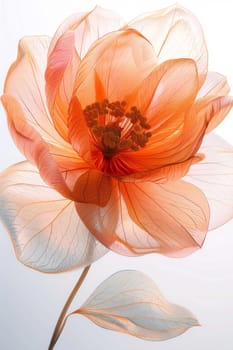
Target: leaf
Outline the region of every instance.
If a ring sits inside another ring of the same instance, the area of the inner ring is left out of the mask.
[[[83,306],[71,314],[81,314],[85,316],[101,327],[132,335],[147,340],[165,340],[180,335],[192,326],[200,325],[190,311],[180,306],[168,302],[163,296],[153,281],[148,276],[138,271],[126,270],[115,273],[99,285]]]

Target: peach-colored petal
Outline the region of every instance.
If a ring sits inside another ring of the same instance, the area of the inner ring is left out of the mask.
[[[83,13],[78,13],[67,18],[59,27],[57,31],[52,39],[50,47],[48,52],[52,52],[60,36],[69,31],[74,31],[75,37],[75,47],[79,56],[83,58],[92,44],[101,37],[108,33],[116,30],[120,28],[125,22],[114,12],[97,6],[89,12]]]
[[[206,129],[206,133],[210,132],[211,131],[219,125],[229,112],[233,106],[233,97],[229,96],[224,96],[222,97],[217,97],[213,99],[208,98],[203,98],[197,101],[196,105],[197,115],[199,119],[203,119],[203,117],[207,120],[208,124],[208,126]]]
[[[204,83],[198,93],[197,98],[197,99],[209,96],[213,97],[224,96],[228,94],[230,90],[226,77],[218,73],[214,72],[208,72]]]
[[[54,48],[48,57],[48,62],[45,76],[46,80],[46,89],[48,106],[56,129],[63,138],[68,139],[67,130],[68,108],[73,91],[73,87],[78,68],[80,63],[80,59],[76,52],[74,45],[75,38],[74,37],[74,32],[67,32],[58,39]]]
[[[95,205],[89,205],[77,204],[76,207],[80,216],[90,231],[106,246],[118,253],[125,255],[138,255],[155,252],[170,256],[178,257],[187,255],[191,253],[202,246],[208,228],[209,218],[209,209],[207,201],[204,195],[197,187],[182,181],[176,181],[165,184],[155,184],[151,182],[129,183],[120,183],[114,187],[109,201],[105,207],[101,208]]]
[[[146,146],[140,150],[134,153],[126,152],[121,154],[121,160],[122,164],[127,164],[132,174],[138,172],[153,171],[179,163],[187,164],[186,162],[191,160],[198,151],[208,125],[208,121],[206,115],[199,115],[196,110],[195,105],[186,113],[181,114],[178,118],[178,123],[175,117],[163,123],[161,129],[159,128],[153,133]]]
[[[121,181],[126,182],[132,182],[151,181],[158,184],[162,184],[167,182],[168,181],[174,181],[178,180],[186,175],[192,165],[197,163],[201,161],[205,156],[202,154],[196,154],[196,155],[183,162],[176,163],[171,165],[160,168],[154,170],[134,173],[130,175],[119,177]]]
[[[200,149],[205,155],[203,161],[194,165],[190,168],[189,172],[185,178],[185,180],[199,187],[204,193],[208,200],[210,207],[210,224],[209,229],[213,229],[225,223],[233,218],[233,147],[230,145],[220,137],[214,134],[210,134],[205,137]]]
[[[206,198],[198,188],[182,181],[174,181],[163,185],[159,185],[151,183],[124,184],[121,189],[129,214],[133,222],[141,229],[141,233],[137,235],[128,234],[128,243],[136,248],[140,253],[140,249],[146,248],[150,251],[150,243],[146,244],[146,236],[151,237],[158,242],[157,251],[164,254],[177,257],[189,254],[202,246],[208,228],[209,216],[209,208]]]
[[[192,326],[199,326],[198,322],[191,312],[181,306],[172,304],[165,299],[154,282],[148,276],[138,271],[127,270],[120,271],[111,276],[99,285],[81,308],[75,311],[71,314],[80,314],[85,316],[101,327],[128,334],[147,340],[154,341],[165,340],[179,335]]]
[[[141,32],[144,36],[150,40],[154,47],[160,63],[169,59],[176,58],[190,58],[196,61],[198,69],[200,86],[203,82],[207,71],[207,61],[208,59],[207,50],[203,33],[200,24],[193,14],[179,5],[175,5],[153,12],[152,12],[135,19],[128,24],[131,27],[136,29]]]
[[[155,169],[170,165],[176,162],[183,163],[194,156],[194,145],[190,144],[192,139],[195,144],[204,133],[203,120],[193,127],[193,116],[189,111],[195,99],[198,89],[198,84],[196,67],[195,62],[189,59],[179,59],[167,61],[163,63],[154,70],[143,82],[136,93],[129,97],[142,112],[150,126],[150,131],[152,135],[146,146],[137,152],[130,152],[120,153],[119,161],[122,165],[127,163],[132,173],[137,172],[153,171]],[[183,147],[186,151],[184,155],[181,151]],[[186,146],[189,141],[190,147]],[[193,134],[191,139],[189,133]]]
[[[123,31],[119,31],[108,34],[95,43],[81,62],[77,77],[75,93],[79,100],[83,108],[102,98],[102,90],[99,97],[99,91],[96,91],[96,76],[106,94],[106,98],[113,102],[117,100],[123,101],[145,78],[151,71],[156,64],[153,47],[143,36],[134,30],[127,30]]]
[[[98,259],[108,251],[99,243],[94,238],[84,225],[78,216],[73,203],[63,197],[57,192],[43,182],[36,168],[28,162],[23,162],[14,165],[3,172],[0,176],[0,216],[9,232],[11,238],[18,258],[24,264],[37,270],[45,272],[62,272],[87,265]]]
[[[81,175],[78,179],[75,186],[74,190],[75,194],[75,198],[77,202],[86,203],[90,203],[95,204],[101,206],[105,206],[109,200],[111,193],[112,188],[111,183],[111,177],[99,171],[94,169],[90,169]]]
[[[4,88],[4,93],[13,96],[20,104],[27,121],[45,140],[60,143],[60,138],[54,127],[46,106],[45,85],[44,74],[47,62],[47,53],[50,40],[48,37],[41,37],[26,37],[20,40],[18,50],[18,55],[17,59],[10,68],[7,76]]]
[[[90,135],[89,130],[86,123],[81,105],[79,101],[76,96],[74,96],[71,101],[69,108],[69,116],[68,120],[69,134],[68,134],[72,145],[74,149],[81,157],[87,161],[90,161],[91,157],[90,150],[91,150],[90,139]]]
[[[63,157],[69,155],[69,151],[62,153],[59,148],[58,151],[54,158],[50,152],[49,145],[45,143],[45,142],[29,123],[28,124],[24,117],[21,107],[13,97],[7,95],[3,95],[2,100],[4,106],[7,112],[8,123],[11,134],[17,146],[29,161],[35,163],[37,166],[43,179],[54,188],[67,198],[71,198],[71,192],[72,188],[68,188],[64,178],[58,165],[59,163],[64,166],[69,162],[73,161],[76,165],[76,168],[80,169],[85,168],[85,163],[79,159],[60,159]]]
[[[196,65],[194,61],[189,59],[176,59],[174,60],[169,60],[156,67],[144,80],[139,87],[129,98],[132,105],[136,105],[143,115],[147,116],[147,120],[151,127],[151,131],[156,132],[156,129],[161,128],[163,124],[169,120],[178,124],[180,121],[179,117],[184,111],[188,110],[194,101],[198,90],[198,81]]]
[[[76,202],[76,209],[80,217],[84,223],[89,229],[92,234],[107,247],[109,247],[114,243],[112,242],[118,241],[118,237],[115,231],[119,218],[119,193],[117,181],[112,180],[112,188],[111,195],[107,204],[103,207],[93,204],[84,203],[80,203]],[[127,245],[127,242],[122,242],[122,253],[127,253],[130,255],[135,255]]]

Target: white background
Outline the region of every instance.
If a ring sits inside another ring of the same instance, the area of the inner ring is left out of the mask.
[[[218,230],[210,232],[202,250],[189,257],[178,260],[153,255],[137,258],[127,258],[111,253],[95,263],[74,304],[73,309],[77,308],[102,280],[116,271],[129,268],[141,270],[151,276],[169,300],[187,307],[197,316],[203,327],[195,327],[179,337],[163,342],[156,343],[143,341],[135,338],[99,328],[81,316],[75,316],[68,322],[55,350],[98,350],[103,349],[150,350],[154,349],[165,350],[233,350],[233,339],[232,335],[233,321],[233,221]],[[25,267],[16,260],[10,240],[4,229],[0,226],[0,350],[46,350],[56,320],[62,306],[78,276],[80,271],[57,275],[48,275],[36,272]],[[64,18],[76,12],[89,10],[96,5],[95,1],[48,0],[32,1],[0,0],[0,79],[1,91],[7,70],[11,62],[15,59],[18,41],[23,35],[44,34],[52,35]],[[230,84],[233,88],[233,1],[180,1],[179,2],[195,13],[203,26],[209,50],[209,60],[210,70],[218,71],[227,76]],[[104,7],[114,9],[127,20],[139,14],[172,4],[172,1],[153,1],[145,0],[136,2],[127,0],[107,1],[99,0],[98,4]],[[9,165],[23,159],[12,142],[7,130],[4,111],[0,108],[0,166],[2,170]],[[233,144],[233,111],[217,131]]]

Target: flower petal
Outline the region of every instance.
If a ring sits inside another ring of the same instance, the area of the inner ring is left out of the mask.
[[[125,184],[121,187],[121,191],[128,210],[129,215],[135,224],[139,226],[144,232],[141,236],[145,243],[141,245],[137,241],[137,235],[133,237],[132,233],[128,235],[128,243],[135,246],[140,251],[141,248],[151,250],[150,242],[146,248],[146,237],[151,236],[158,244],[157,251],[163,254],[177,257],[189,254],[202,246],[208,228],[209,216],[209,208],[205,197],[199,189],[180,180],[159,185],[151,183]]]
[[[75,186],[74,190],[75,194],[75,198],[77,202],[86,203],[92,203],[101,206],[105,206],[109,200],[111,193],[112,186],[111,185],[111,176],[106,175],[99,171],[94,169],[90,169],[81,175],[78,179]]]
[[[185,180],[199,187],[204,193],[208,200],[210,207],[210,224],[209,228],[212,229],[216,228],[233,218],[233,146],[230,145],[220,137],[211,133],[205,137],[200,150],[206,155],[202,162],[196,164],[191,167],[188,174],[185,178]]]
[[[205,132],[207,133],[213,130],[214,129],[219,125],[229,112],[233,106],[233,97],[229,96],[225,96],[221,97],[217,97],[213,99],[207,98],[200,99],[196,104],[197,118],[201,119],[205,118],[206,119],[208,123],[208,127],[207,127]]]
[[[114,187],[109,201],[105,207],[101,208],[93,204],[85,205],[77,203],[76,206],[78,212],[85,224],[94,235],[106,246],[118,253],[125,255],[138,255],[155,252],[170,256],[178,257],[187,255],[191,253],[202,246],[208,228],[209,218],[209,209],[207,201],[204,195],[197,187],[182,181],[175,181],[164,184],[155,184],[150,182],[130,183],[120,183]]]
[[[68,134],[72,145],[74,150],[84,159],[90,163],[91,155],[90,134],[84,117],[83,110],[79,101],[75,95],[70,102],[69,111],[69,115],[68,122],[69,132]]]
[[[163,123],[165,119],[171,118],[175,119],[174,115],[178,115],[189,108],[194,101],[198,90],[198,80],[196,64],[193,60],[180,58],[182,59],[175,59],[166,61],[155,68],[144,80],[136,91],[132,95],[128,97],[132,105],[136,105],[140,112],[145,115],[153,128]]]
[[[153,45],[157,56],[160,63],[173,58],[190,58],[196,61],[196,63],[198,68],[199,80],[201,86],[207,73],[207,61],[208,57],[204,36],[199,22],[193,14],[179,5],[175,5],[150,13],[135,19],[128,24],[130,28],[134,28],[143,34],[147,38],[148,38]]]
[[[104,255],[107,251],[90,233],[84,225],[78,216],[73,203],[63,197],[43,182],[36,168],[28,162],[24,162],[13,165],[0,175],[0,217],[8,230],[14,246],[18,259],[26,265],[40,271],[47,272],[62,272],[87,265]]]
[[[73,91],[73,87],[78,68],[81,60],[77,54],[74,45],[74,32],[67,32],[59,38],[53,50],[48,57],[48,62],[45,75],[46,81],[46,89],[48,105],[55,127],[62,137],[68,140],[67,134],[67,130],[68,108]]]
[[[196,67],[195,62],[189,59],[179,59],[167,61],[163,63],[154,70],[143,82],[135,95],[134,103],[142,112],[146,116],[147,121],[150,126],[151,137],[145,147],[136,152],[126,152],[121,154],[120,161],[128,165],[132,173],[137,172],[152,172],[156,169],[164,167],[172,166],[176,163],[186,163],[193,158],[198,149],[198,147],[207,127],[207,122],[204,117],[197,122],[196,111],[192,112],[192,108],[198,89],[198,84]]]
[[[126,152],[121,154],[121,162],[127,165],[130,170],[131,168],[131,173],[140,172],[145,173],[146,171],[153,172],[161,169],[165,167],[172,169],[175,164],[186,165],[196,156],[207,128],[209,120],[205,113],[199,114],[195,104],[187,112],[170,119],[170,118],[162,123],[161,128],[159,126],[152,134],[146,146],[136,152]]]
[[[128,182],[132,182],[151,181],[158,184],[162,184],[167,182],[168,181],[175,181],[180,179],[185,176],[188,172],[192,164],[196,164],[196,163],[201,161],[204,157],[204,155],[199,153],[194,156],[190,158],[186,161],[173,164],[157,169],[152,170],[150,171],[148,170],[144,172],[133,173],[133,174],[121,177],[119,177],[121,181]]]
[[[28,124],[24,117],[21,107],[13,97],[6,95],[2,95],[2,101],[7,113],[9,128],[13,139],[20,150],[30,162],[36,164],[44,181],[54,188],[64,196],[75,201],[75,192],[74,190],[77,180],[81,174],[89,168],[89,165],[81,158],[77,154],[69,143],[61,144],[48,144],[41,138],[30,124]]]
[[[83,59],[78,72],[76,84],[75,94],[78,98],[83,108],[102,98],[102,88],[100,97],[96,89],[96,76],[105,91],[105,97],[112,101],[123,101],[145,78],[152,70],[156,63],[153,47],[142,35],[134,30],[124,30],[110,33],[97,41],[91,48]]]
[[[220,96],[224,96],[228,94],[230,90],[226,77],[218,73],[214,72],[208,72],[204,83],[199,91],[197,96],[197,100],[200,98],[208,96],[213,96],[217,97]]]
[[[4,93],[12,96],[17,100],[21,107],[27,121],[38,133],[45,140],[58,144],[64,142],[62,138],[58,134],[55,129],[52,121],[47,109],[47,106],[45,92],[45,84],[44,73],[46,68],[48,47],[50,40],[48,37],[41,37],[26,37],[20,40],[19,44],[17,60],[12,65],[9,70],[6,80],[4,89]]]
[[[146,275],[138,271],[126,270],[115,273],[99,285],[82,307],[71,314],[80,314],[88,318],[99,326],[116,331],[132,335],[147,340],[156,341],[169,339],[177,336],[181,334],[191,327],[200,325],[195,317],[186,309],[180,306],[169,303],[163,296],[154,282]]]
[[[7,113],[9,127],[12,137],[15,142],[17,146],[29,161],[35,163],[37,166],[43,179],[63,195],[68,198],[71,198],[71,191],[67,186],[59,168],[57,163],[50,153],[48,145],[44,141],[31,125],[25,120],[23,112],[18,102],[12,97],[7,95],[3,95],[2,101]],[[65,152],[64,156],[68,154]],[[77,165],[78,168],[78,162]]]
[[[74,31],[75,37],[75,47],[79,56],[83,58],[92,44],[101,37],[108,33],[116,30],[123,26],[124,22],[115,12],[97,6],[89,12],[83,13],[78,13],[67,18],[59,27],[52,40],[50,45],[49,52],[52,52],[56,44],[58,39],[65,33],[69,31]]]

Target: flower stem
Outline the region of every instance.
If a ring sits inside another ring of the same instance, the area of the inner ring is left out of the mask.
[[[70,305],[81,286],[91,266],[92,265],[87,265],[89,266],[85,267],[76,284],[70,294],[61,312],[57,322],[49,345],[48,350],[53,350],[54,347],[64,327],[66,320],[66,314]]]

